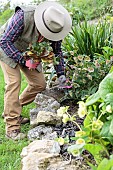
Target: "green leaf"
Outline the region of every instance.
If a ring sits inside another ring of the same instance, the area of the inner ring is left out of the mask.
[[[113,136],[113,121],[112,119],[110,126],[110,132]]]
[[[105,158],[104,158],[100,164],[99,165],[97,169],[98,170],[111,170],[107,168],[109,167],[107,167],[109,163],[109,160]]]
[[[91,168],[93,170],[97,170],[97,166],[96,168],[93,164],[92,165],[89,161],[88,164]]]
[[[101,137],[105,140],[106,140],[107,143],[109,141],[113,146],[113,137],[110,132],[110,127],[111,121],[106,121],[108,122],[105,122],[100,133]]]
[[[103,137],[108,137],[109,131],[109,129],[111,121],[106,121],[108,122],[105,122],[102,128],[100,135]]]
[[[100,98],[99,91],[96,92],[96,93],[92,95],[87,99],[85,105],[86,103],[86,107],[87,106],[91,105],[97,102]]]
[[[99,95],[104,101],[105,99],[107,94],[109,93],[113,93],[113,72],[111,73],[109,73],[101,82],[99,86],[99,91],[98,89],[99,93]]]
[[[110,159],[112,159],[113,161],[113,155],[110,155]]]
[[[111,154],[110,159],[108,159],[104,158],[99,164],[96,170],[113,170],[113,154],[112,156]],[[90,165],[90,164],[89,163],[89,165]],[[93,167],[93,166],[92,165],[92,167]],[[95,170],[95,169],[94,168],[94,170]]]
[[[91,123],[92,118],[93,120],[94,114],[92,113],[90,113],[85,117],[84,122],[84,127],[87,128],[88,128],[88,127]],[[89,129],[91,129],[90,126]]]
[[[68,152],[73,152],[74,150],[78,150],[82,148],[83,148],[84,144],[74,144],[76,145],[72,145],[68,147]]]
[[[109,73],[113,72],[113,66],[111,66],[111,68],[109,72]]]
[[[83,147],[90,152],[94,157],[95,160],[98,165],[100,161],[101,163],[102,159],[102,154],[101,154],[103,150],[104,152],[103,146],[99,144],[87,144]]]
[[[106,166],[110,169],[108,170],[112,170],[113,168],[113,159],[110,159],[108,165]]]
[[[73,140],[77,140],[79,138],[77,137],[72,137],[69,139]]]
[[[100,164],[99,165],[97,169],[98,170],[103,170],[101,169],[108,170],[112,170],[113,168],[113,159],[112,158],[109,160],[105,158],[104,158]]]
[[[108,93],[106,96],[105,101],[106,103],[111,105],[113,108],[113,93]]]

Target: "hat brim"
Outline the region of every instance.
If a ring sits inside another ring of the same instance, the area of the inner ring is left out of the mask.
[[[70,16],[68,12],[63,6],[56,2],[48,1],[44,2],[43,2],[39,4],[35,10],[34,17],[35,23],[38,30],[45,38],[49,40],[58,41],[64,39],[69,32],[71,31],[72,21]],[[64,26],[62,30],[63,31],[61,31],[58,33],[54,33],[49,30],[48,30],[43,21],[42,16],[44,11],[49,7],[52,6],[59,9],[60,10],[64,13]]]

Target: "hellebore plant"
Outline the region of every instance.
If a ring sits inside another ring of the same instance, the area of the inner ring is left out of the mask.
[[[68,90],[68,94],[67,97],[76,100],[82,100],[86,98],[87,96],[91,95],[97,91],[98,87],[99,84],[108,73],[111,68],[112,64],[112,55],[109,60],[107,59],[102,55],[95,55],[92,62],[91,57],[84,55],[79,55],[77,56],[74,54],[71,55],[67,57],[69,58],[65,59],[66,65],[66,75],[72,83],[72,88]]]

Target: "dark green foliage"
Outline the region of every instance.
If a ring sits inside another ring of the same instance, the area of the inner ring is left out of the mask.
[[[109,21],[105,20],[101,20],[96,24],[89,24],[89,22],[85,20],[85,22],[81,23],[80,21],[77,25],[73,26],[72,31],[68,37],[67,36],[63,44],[64,50],[70,53],[74,52],[73,53],[78,55],[80,54],[85,55],[89,55],[92,59],[95,54],[96,53],[103,54],[103,47],[107,46],[112,47],[112,25]]]

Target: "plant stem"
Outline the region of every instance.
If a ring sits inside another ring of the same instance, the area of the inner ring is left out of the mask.
[[[77,122],[73,121],[73,123],[77,124],[76,125],[80,130],[81,132],[82,130],[80,126],[79,126]]]
[[[98,118],[97,120],[100,120],[101,116],[105,113],[102,112]]]
[[[100,142],[104,149],[109,160],[109,153],[103,143],[101,139],[100,138]]]
[[[83,130],[81,128],[78,124],[78,123],[73,120],[72,122],[76,124],[76,125],[80,130],[81,131]],[[66,113],[69,117],[70,119],[71,117],[71,116],[68,112]]]

